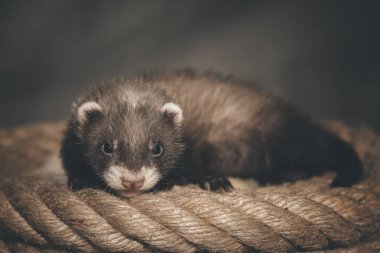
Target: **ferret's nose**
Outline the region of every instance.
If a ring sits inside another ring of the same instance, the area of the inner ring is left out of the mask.
[[[143,186],[145,178],[140,179],[142,180],[137,180],[131,181],[133,180],[122,179],[122,185],[128,190],[135,190],[139,189]]]

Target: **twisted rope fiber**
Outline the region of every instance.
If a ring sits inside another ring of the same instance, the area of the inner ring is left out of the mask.
[[[87,189],[77,192],[72,192],[67,189],[64,180],[57,178],[53,179],[12,176],[0,183],[0,252],[102,252],[106,251],[145,252],[156,250],[168,252],[192,252],[203,250],[222,252],[242,252],[248,249],[263,252],[282,252],[330,250],[334,252],[373,252],[380,251],[380,189],[379,184],[380,154],[380,141],[376,137],[367,138],[365,142],[361,140],[362,136],[358,134],[360,141],[354,143],[366,167],[366,174],[371,175],[366,180],[351,188],[341,188],[329,189],[328,184],[331,179],[316,179],[281,186],[261,188],[255,191],[239,191],[221,194],[204,191],[191,187],[176,188],[170,191],[142,195],[129,200],[118,198],[99,190]],[[48,152],[56,150],[57,146],[44,142],[39,150],[34,147],[33,156],[41,154],[39,160],[43,162]],[[17,134],[19,140],[8,138],[7,143],[18,143],[30,149],[41,139],[36,135],[31,143],[25,142],[26,134]],[[38,135],[44,136],[45,140],[53,139],[59,144],[59,140],[51,129],[49,136],[40,131]],[[27,160],[20,158],[21,172],[26,171]],[[17,156],[11,149],[2,154],[0,160],[4,161],[9,153]],[[25,150],[19,154],[30,154]]]
[[[295,195],[285,192],[263,193],[239,193],[219,194],[193,189],[179,189],[174,191],[142,195],[129,201],[120,199],[98,190],[87,189],[76,193],[69,192],[64,186],[42,183],[29,186],[25,183],[2,184],[2,214],[0,218],[1,229],[12,233],[32,244],[48,246],[55,245],[68,249],[86,252],[103,251],[119,251],[142,252],[149,250],[143,245],[162,250],[180,252],[195,252],[198,248],[227,252],[235,252],[242,251],[248,246],[263,252],[288,252],[298,250],[315,250],[341,246],[345,247],[353,245],[361,240],[367,240],[379,229],[379,193],[358,189],[335,189],[318,192],[306,192]]]

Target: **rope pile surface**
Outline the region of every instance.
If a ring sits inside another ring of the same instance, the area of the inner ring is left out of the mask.
[[[373,252],[380,251],[380,141],[376,135],[366,129],[350,130],[338,124],[334,124],[330,127],[355,146],[365,166],[365,177],[361,183],[351,188],[328,188],[333,175],[328,175],[281,186],[264,187],[253,191],[237,191],[221,194],[201,190],[191,186],[179,187],[169,191],[142,195],[129,200],[121,199],[98,190],[88,189],[77,192],[69,192],[62,176],[48,176],[36,173],[51,153],[58,150],[62,124],[47,123],[0,131],[0,162],[1,166],[0,203],[0,252],[189,252],[207,251],[226,252],[311,252]]]

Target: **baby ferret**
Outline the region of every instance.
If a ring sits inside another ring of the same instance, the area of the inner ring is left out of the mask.
[[[190,72],[177,72],[167,74],[145,75],[130,79],[118,79],[92,89],[73,104],[72,111],[62,143],[61,154],[63,165],[67,173],[69,186],[74,190],[89,187],[103,188],[125,196],[132,196],[146,191],[169,188],[174,185],[194,183],[213,191],[228,190],[232,187],[225,176],[231,176],[256,179],[261,184],[276,184],[286,181],[292,181],[320,174],[328,170],[333,170],[338,173],[331,186],[349,186],[359,180],[362,172],[361,164],[354,150],[347,144],[315,122],[294,105],[281,97],[239,82],[213,74],[197,74]]]

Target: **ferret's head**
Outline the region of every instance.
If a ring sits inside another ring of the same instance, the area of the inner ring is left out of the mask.
[[[165,102],[154,106],[148,103],[136,105],[114,103],[110,106],[94,101],[85,101],[75,108],[78,135],[82,143],[84,158],[95,174],[109,187],[117,191],[120,195],[129,196],[137,195],[152,188],[173,169],[183,150],[182,129],[183,114],[180,106],[172,102]]]

